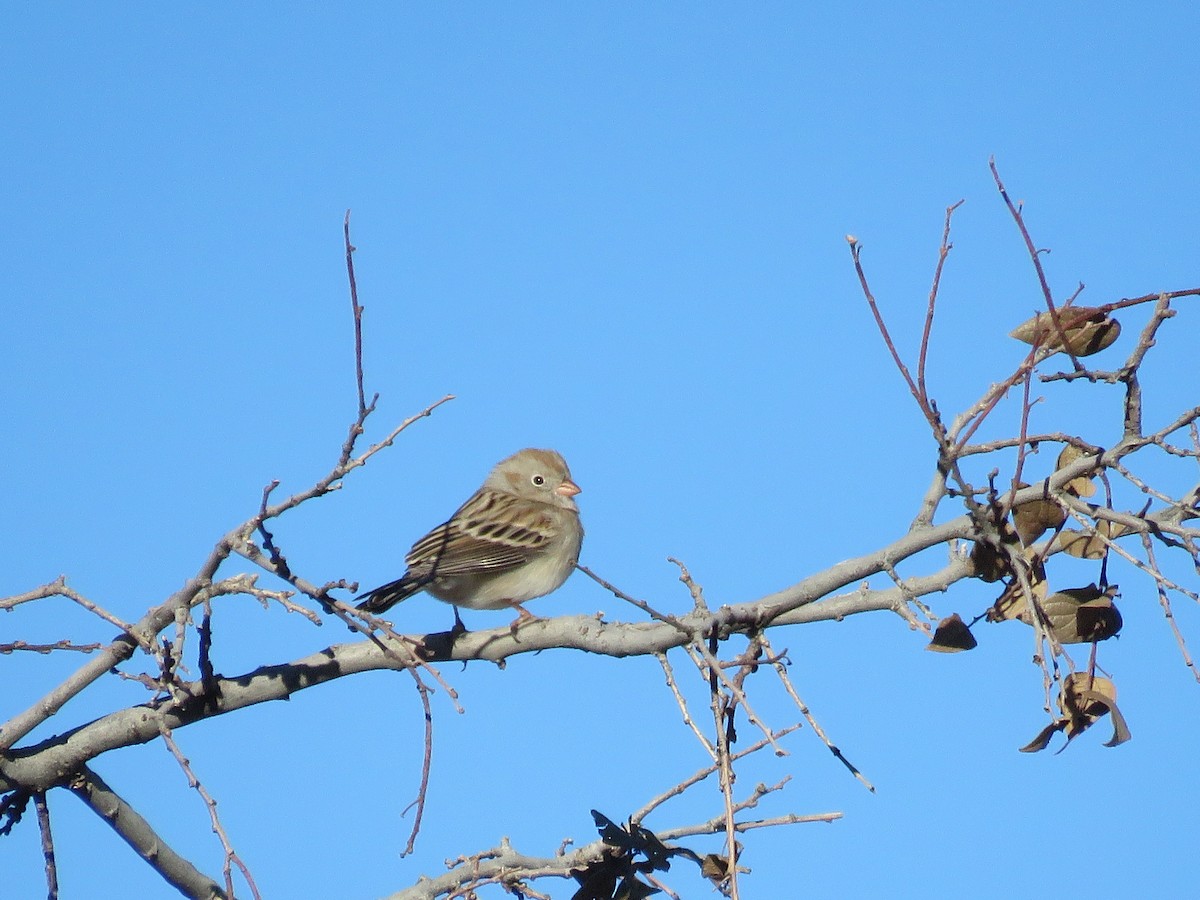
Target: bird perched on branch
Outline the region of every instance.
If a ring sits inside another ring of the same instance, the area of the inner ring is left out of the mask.
[[[561,454],[551,449],[524,449],[496,464],[481,487],[446,521],[417,541],[406,556],[407,571],[402,577],[360,596],[359,609],[377,615],[421,590],[455,606],[456,628],[463,629],[457,606],[473,609],[502,609],[510,606],[520,611],[513,628],[523,620],[536,618],[520,604],[554,591],[569,577],[577,562],[583,536],[578,507],[573,498],[580,493]]]

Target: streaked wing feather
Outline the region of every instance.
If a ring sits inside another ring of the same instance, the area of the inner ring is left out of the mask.
[[[553,535],[551,518],[547,516],[534,527],[518,524],[522,519],[528,524],[528,502],[507,494],[491,491],[477,493],[461,507],[449,521],[431,531],[416,543],[406,558],[406,563],[413,572],[450,576],[486,570],[496,572],[517,567],[538,554],[550,541]]]

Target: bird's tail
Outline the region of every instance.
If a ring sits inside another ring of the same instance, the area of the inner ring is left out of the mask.
[[[357,605],[357,609],[373,614],[380,614],[424,588],[424,582],[418,579],[414,579],[406,576],[377,588],[355,598],[356,601],[361,600]]]

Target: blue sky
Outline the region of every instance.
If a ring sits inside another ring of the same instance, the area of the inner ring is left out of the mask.
[[[352,345],[340,230],[349,207],[365,318],[367,389],[383,394],[369,438],[449,392],[458,395],[330,496],[284,518],[275,531],[295,569],[318,583],[343,577],[370,586],[398,576],[407,546],[466,497],[496,460],[528,444],[561,449],[582,489],[586,565],[663,609],[690,608],[667,555],[685,560],[713,603],[747,601],[899,536],[912,519],[933,467],[932,441],[883,348],[858,289],[844,237],[853,232],[899,346],[913,359],[946,205],[961,199],[928,373],[942,410],[956,411],[1010,371],[1024,351],[1003,336],[1042,303],[1031,266],[986,168],[993,154],[1039,245],[1057,297],[1086,282],[1086,302],[1198,286],[1197,15],[1182,4],[860,4],[808,10],[794,4],[394,5],[27,6],[7,13],[2,31],[3,411],[0,597],[57,578],[130,620],[190,577],[221,533],[254,513],[265,482],[301,490],[329,470],[354,413]],[[931,654],[897,617],[883,615],[781,632],[799,690],[834,740],[879,788],[868,796],[805,729],[743,781],[794,779],[761,813],[845,811],[844,820],[750,835],[744,896],[1011,896],[1064,884],[1087,896],[1177,895],[1192,887],[1198,688],[1181,662],[1148,581],[1122,571],[1126,631],[1101,656],[1116,678],[1135,740],[1110,751],[1091,733],[1061,756],[1017,754],[1044,722],[1028,630],[1012,624],[982,629],[980,650],[952,657]],[[404,679],[377,672],[178,733],[266,897],[379,897],[507,835],[530,854],[592,839],[590,807],[618,820],[704,763],[653,663],[556,654],[444,673],[461,693],[465,716],[436,697],[434,778],[425,830],[413,858],[399,859],[419,770],[420,707]],[[219,871],[221,854],[202,805],[159,745],[103,757],[95,767],[206,872]],[[51,796],[64,897],[171,896],[159,880],[70,796]],[[228,674],[299,657],[349,636],[237,597],[218,608],[218,668]],[[1184,303],[1147,372],[1150,416],[1195,405],[1194,310]],[[1118,390],[1056,386],[1034,413],[1039,425],[1116,440]],[[0,616],[0,640],[109,640],[112,630],[58,599]],[[4,715],[25,707],[80,662],[77,658],[2,656]],[[0,865],[15,897],[43,891],[36,828],[30,820],[0,844]],[[636,616],[578,574],[534,612]],[[114,682],[71,705],[45,735],[143,697],[139,685]],[[975,583],[931,599],[939,613],[978,614],[995,592]],[[419,597],[396,614],[406,631],[447,628],[445,606]],[[720,808],[715,789],[649,823],[663,827],[709,817]],[[760,711],[781,728],[796,715],[765,681]],[[1200,647],[1200,615],[1179,601],[1179,623]],[[1066,852],[1083,834],[1096,837],[1095,858]],[[1012,403],[992,422],[997,435],[1017,428]],[[708,888],[681,875],[675,887],[691,898]],[[1186,485],[1194,469],[1151,474]],[[469,627],[504,624],[476,612]]]

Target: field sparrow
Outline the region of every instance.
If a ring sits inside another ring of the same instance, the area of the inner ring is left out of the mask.
[[[520,604],[558,589],[575,568],[583,537],[578,508],[573,498],[581,490],[571,479],[566,462],[556,450],[524,449],[498,463],[478,490],[449,519],[416,542],[406,557],[407,571],[401,578],[362,595],[358,608],[376,615],[423,589],[437,598],[455,605],[456,627],[461,627],[457,606],[475,609],[501,609],[514,606],[520,613],[516,622],[534,617]]]

